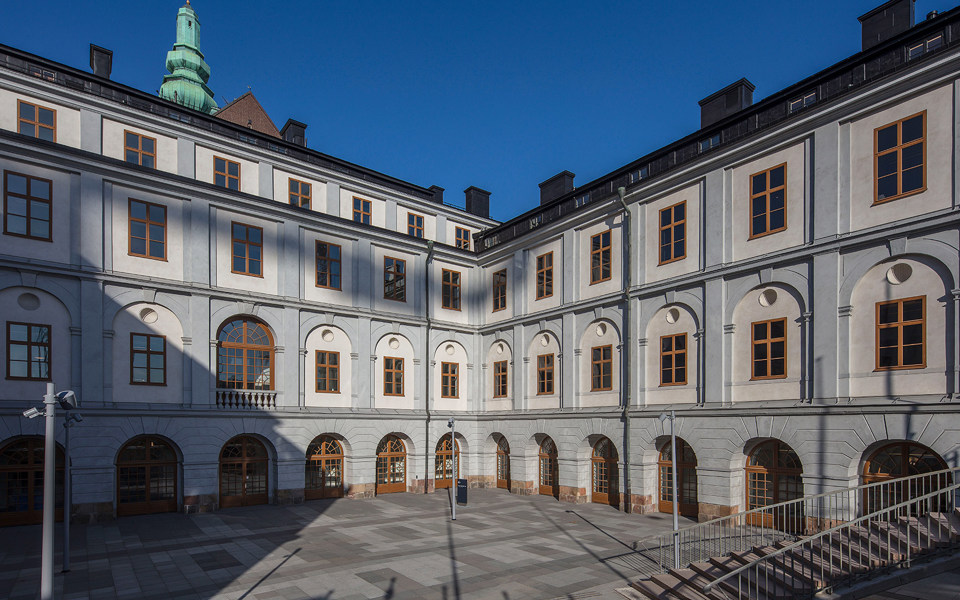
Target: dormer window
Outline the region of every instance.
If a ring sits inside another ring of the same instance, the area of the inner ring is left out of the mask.
[[[789,104],[789,113],[793,113],[801,109],[814,104],[817,100],[817,93],[814,91],[806,94],[799,98],[792,100]]]
[[[717,134],[710,137],[700,141],[699,146],[699,151],[702,153],[707,151],[720,145],[720,134]]]
[[[648,175],[648,167],[644,166],[638,170],[634,171],[629,174],[629,183],[633,184],[641,180],[646,178]]]
[[[906,50],[907,54],[907,60],[912,60],[917,58],[928,52],[932,52],[943,46],[943,34],[938,34],[927,39],[908,45]]]

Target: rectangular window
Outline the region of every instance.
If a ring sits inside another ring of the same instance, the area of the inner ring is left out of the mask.
[[[291,205],[309,209],[311,207],[312,195],[312,184],[291,178],[288,178],[288,182],[289,202]]]
[[[686,255],[685,243],[686,233],[686,203],[685,201],[659,210],[659,264],[661,265],[683,259]]]
[[[232,272],[252,276],[262,277],[262,246],[263,230],[259,227],[232,222]]]
[[[506,309],[507,299],[507,269],[502,269],[493,273],[493,312]]]
[[[899,121],[875,129],[875,204],[892,200],[923,191],[925,187],[925,139],[926,129],[925,122],[926,110]]]
[[[364,224],[371,224],[371,201],[355,197],[353,199],[353,221]]]
[[[459,398],[459,378],[458,374],[459,368],[459,363],[441,362],[441,374],[442,378],[441,385],[441,396],[445,398]]]
[[[612,345],[604,345],[606,346],[593,347],[591,352],[592,356],[591,361],[591,391],[607,391],[612,390]]]
[[[457,248],[468,250],[470,249],[470,239],[471,233],[469,229],[459,227],[455,227],[455,243]]]
[[[128,202],[128,255],[161,260],[166,260],[166,208],[161,205],[137,200],[130,198]]]
[[[786,356],[786,318],[751,323],[752,337],[752,380],[766,379],[785,378],[787,373]]]
[[[786,179],[787,165],[785,163],[772,168],[752,175],[750,179],[751,183],[750,198],[750,239],[785,230],[787,226],[785,209],[786,197]]]
[[[51,242],[52,204],[52,181],[8,171],[4,173],[4,234]]]
[[[165,385],[166,348],[164,336],[156,335],[131,333],[130,344],[130,383],[136,385]]]
[[[317,350],[316,353],[316,392],[321,393],[339,393],[339,374],[340,370],[339,359],[339,352],[330,352]]]
[[[683,385],[687,383],[686,375],[687,365],[687,354],[686,333],[660,336],[660,386]]]
[[[498,361],[494,363],[494,398],[503,398],[508,396],[508,363],[505,359],[504,361]]]
[[[923,41],[917,42],[907,46],[907,60],[912,60],[918,58],[924,54],[939,49],[943,44],[943,34],[938,34]]]
[[[424,238],[424,217],[413,213],[408,213],[408,235],[418,238]]]
[[[7,379],[46,381],[50,380],[51,348],[50,332],[52,328],[48,325],[7,322]]]
[[[384,381],[383,381],[384,395],[389,396],[403,396],[403,379],[404,371],[403,358],[389,357],[384,357]]]
[[[536,275],[537,279],[536,284],[536,298],[537,300],[549,297],[553,295],[553,253],[552,251],[536,257]]]
[[[156,168],[156,139],[126,130],[124,132],[124,161],[150,168]]]
[[[56,142],[56,111],[45,107],[20,100],[18,100],[18,132],[28,136],[52,142]]]
[[[442,271],[442,291],[441,306],[446,309],[461,310],[461,291],[460,287],[461,277],[461,272],[444,269]]]
[[[789,112],[792,113],[815,103],[817,99],[817,93],[814,91],[806,94],[789,102]]]
[[[218,186],[234,190],[240,190],[240,163],[214,156],[214,184]]]
[[[318,287],[341,290],[341,246],[326,242],[316,241],[316,286]]]
[[[611,257],[612,253],[611,246],[611,231],[609,229],[591,237],[591,285],[611,279]]]
[[[699,149],[701,153],[705,152],[716,147],[720,145],[721,138],[720,134],[716,134],[699,142]]]
[[[537,355],[537,395],[552,395],[554,392],[554,354]]]
[[[877,327],[876,336],[877,344],[876,365],[877,370],[925,368],[925,296],[876,303],[876,317]]]
[[[405,260],[388,257],[384,257],[384,298],[387,299],[405,302]]]

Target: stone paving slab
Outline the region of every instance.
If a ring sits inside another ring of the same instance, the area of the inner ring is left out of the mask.
[[[60,525],[57,529],[56,597],[72,600],[102,598],[256,600],[320,600],[420,599],[457,600],[584,599],[623,598],[613,591],[644,575],[647,560],[631,550],[631,541],[669,530],[671,518],[661,515],[626,515],[606,506],[565,504],[548,497],[511,495],[502,490],[470,490],[470,505],[458,508],[456,522],[449,520],[449,493],[387,495],[372,499],[316,501],[293,507],[266,506],[228,509],[212,514],[184,515],[174,514],[127,517],[108,523],[71,527],[71,573],[60,574]],[[40,526],[0,528],[0,599],[33,600],[39,590]]]

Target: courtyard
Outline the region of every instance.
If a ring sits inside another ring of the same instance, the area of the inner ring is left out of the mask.
[[[458,507],[456,522],[450,521],[449,498],[446,489],[433,494],[391,494],[364,500],[322,500],[294,506],[255,506],[194,515],[174,513],[121,518],[107,523],[71,527],[71,572],[61,574],[61,524],[57,525],[56,598],[221,599],[306,599],[339,600],[424,598],[453,599],[622,599],[615,590],[642,576],[647,563],[631,549],[632,541],[671,529],[672,517],[665,514],[627,515],[605,505],[561,503],[547,496],[515,496],[502,490],[470,489],[469,505]],[[40,525],[0,529],[0,598],[35,599],[40,584]]]

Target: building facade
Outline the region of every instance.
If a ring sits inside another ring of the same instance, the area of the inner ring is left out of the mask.
[[[862,16],[865,50],[755,104],[750,83],[744,79],[701,101],[702,129],[581,187],[566,170],[541,185],[541,205],[503,224],[488,218],[489,193],[468,187],[465,211],[443,203],[443,189],[411,184],[306,148],[304,124],[291,120],[279,131],[245,126],[248,108],[212,106],[193,8],[182,7],[162,99],[109,80],[109,51],[91,48],[92,74],[0,45],[0,164],[4,186],[0,265],[4,382],[0,389],[0,524],[38,520],[41,422],[20,415],[40,398],[48,381],[77,393],[85,422],[72,430],[73,507],[76,519],[402,492],[428,492],[451,484],[453,451],[469,484],[578,502],[599,501],[631,511],[671,511],[669,423],[658,416],[675,410],[681,511],[702,519],[868,481],[959,465],[960,443],[958,327],[960,252],[957,125],[960,108],[960,9],[913,24],[911,0],[894,0]],[[457,418],[456,444],[450,442],[446,419]]]

